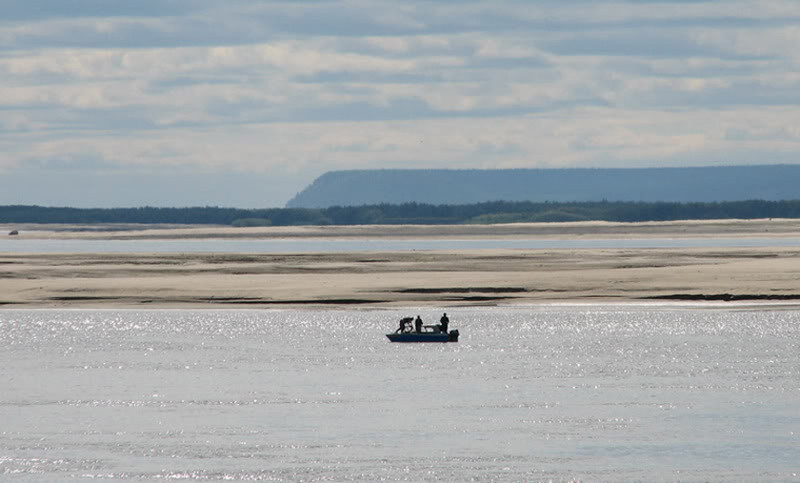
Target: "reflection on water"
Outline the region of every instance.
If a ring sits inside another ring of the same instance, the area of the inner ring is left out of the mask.
[[[740,248],[755,247],[800,247],[800,238],[793,237],[715,238],[704,238],[546,239],[335,239],[270,239],[252,240],[234,239],[132,240],[65,240],[43,239],[0,239],[0,252],[19,253],[148,253],[191,253],[206,252],[229,253],[326,253],[386,251],[443,250],[508,249],[581,249],[648,248],[693,248],[716,247]]]
[[[452,326],[462,332],[458,344],[390,344],[384,336],[401,316],[420,313],[428,322],[442,314],[428,309],[401,311],[141,311],[26,310],[0,312],[0,379],[4,388],[0,396],[0,473],[32,480],[78,478],[239,480],[430,481],[570,479],[606,480],[655,479],[757,480],[794,479],[800,459],[800,312],[585,306],[448,310]]]

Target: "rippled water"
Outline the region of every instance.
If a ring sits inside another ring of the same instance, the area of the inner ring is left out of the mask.
[[[511,309],[451,309],[451,325],[463,334],[458,344],[390,344],[384,336],[402,315],[421,315],[429,320],[441,314],[424,308],[401,311],[135,311],[32,310],[0,312],[0,475],[23,481],[72,480],[83,478],[316,481],[444,481],[622,480],[797,480],[800,468],[800,311],[695,310],[662,307],[549,306]]]

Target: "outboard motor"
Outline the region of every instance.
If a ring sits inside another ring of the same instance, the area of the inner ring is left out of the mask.
[[[448,338],[448,342],[458,342],[459,333],[458,329],[449,331]]]

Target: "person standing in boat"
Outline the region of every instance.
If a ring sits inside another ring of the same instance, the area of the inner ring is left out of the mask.
[[[420,316],[418,315],[415,320],[415,328],[417,333],[421,333],[422,332],[422,328],[423,322]]]
[[[440,320],[440,331],[444,333],[448,333],[449,318],[448,318],[446,313],[444,313]]]

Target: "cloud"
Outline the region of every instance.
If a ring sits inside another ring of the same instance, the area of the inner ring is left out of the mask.
[[[118,2],[102,0],[71,0],[67,2],[52,0],[27,0],[23,2],[9,2],[3,6],[3,22],[32,21],[57,18],[81,18],[88,17],[92,18],[115,17],[157,17],[184,14],[193,12],[201,5],[206,5],[210,3],[203,0],[138,0],[134,2]]]
[[[589,35],[572,35],[565,39],[551,41],[546,43],[543,48],[547,51],[558,55],[607,56],[635,56],[651,58],[680,58],[703,57],[721,59],[750,57],[740,53],[728,51],[713,45],[705,45],[697,40],[692,38],[690,34],[678,35],[674,32],[664,33],[653,33],[645,30],[616,33],[596,33]]]

